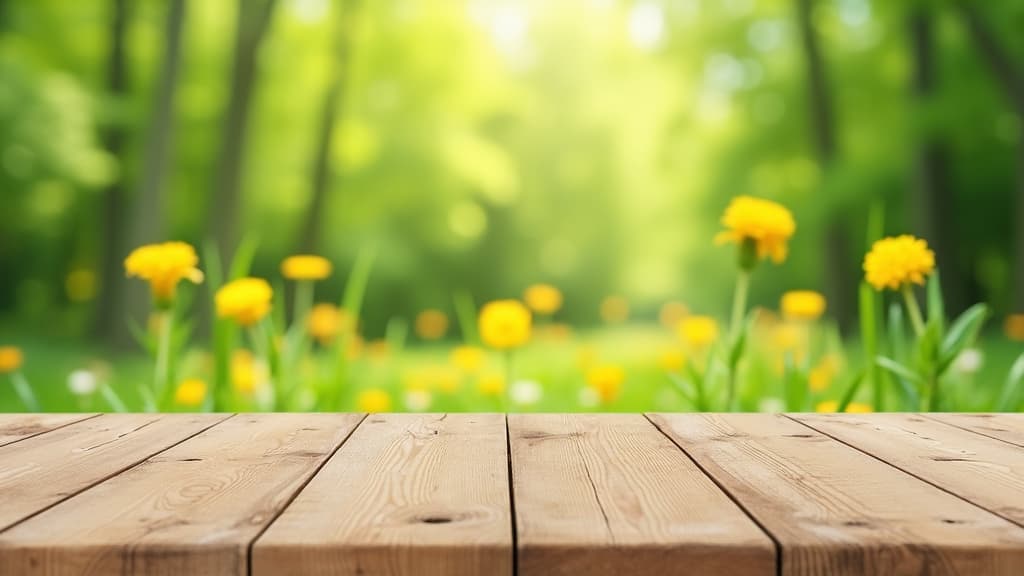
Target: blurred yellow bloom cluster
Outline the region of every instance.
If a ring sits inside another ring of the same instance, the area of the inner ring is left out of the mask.
[[[469,374],[476,374],[481,370],[484,364],[484,350],[474,346],[462,345],[454,348],[451,353],[451,361],[453,365],[463,372]]]
[[[356,404],[359,411],[373,413],[387,412],[391,409],[392,403],[390,394],[385,390],[377,388],[371,388],[362,391],[359,393]]]
[[[481,340],[488,346],[501,350],[506,350],[521,347],[528,342],[531,334],[532,320],[529,309],[521,302],[509,299],[490,302],[484,305],[479,314],[479,331]]]
[[[175,403],[182,406],[191,407],[195,407],[201,405],[207,394],[207,384],[202,380],[193,378],[184,380],[179,384],[175,392]]]
[[[712,317],[701,315],[688,316],[681,320],[678,326],[678,332],[681,339],[690,347],[697,349],[704,348],[712,344],[717,340],[719,332],[718,322]]]
[[[548,316],[552,315],[562,308],[563,298],[561,291],[549,284],[536,284],[527,288],[524,293],[524,300],[527,306],[539,315]]]
[[[864,403],[850,402],[846,408],[846,413],[869,413],[873,412],[873,406]],[[831,400],[819,403],[815,408],[815,411],[821,413],[833,413],[838,411],[839,405],[838,401]]]
[[[867,282],[877,290],[889,289],[896,290],[911,284],[923,285],[926,277],[934,271],[935,265],[934,253],[929,249],[925,241],[909,235],[885,238],[874,243],[863,264]]]
[[[20,348],[13,346],[0,346],[0,374],[11,373],[17,371],[21,368],[23,361],[23,354]]]
[[[330,276],[332,269],[332,265],[330,261],[320,256],[312,255],[295,255],[287,258],[281,263],[281,272],[284,277],[291,280],[306,281],[322,280]]]
[[[243,326],[251,326],[258,322],[270,311],[273,293],[271,287],[267,281],[259,278],[246,277],[227,283],[218,290],[215,296],[215,302],[218,316],[224,318],[230,318]]]
[[[783,206],[773,201],[747,196],[739,196],[732,199],[723,216],[721,222],[726,229],[718,234],[715,239],[717,244],[734,243],[742,246],[747,243],[752,243],[758,259],[770,258],[777,263],[784,261],[788,250],[787,242],[794,233],[796,226],[791,212]]]
[[[448,316],[443,312],[435,309],[422,310],[416,317],[415,322],[415,332],[421,338],[427,340],[437,340],[443,338],[447,332],[449,324]]]
[[[803,290],[785,292],[781,299],[780,306],[783,315],[787,320],[802,321],[814,321],[819,319],[824,313],[826,306],[826,301],[823,295],[815,291]]]
[[[166,306],[173,300],[177,284],[184,279],[196,283],[202,282],[204,274],[197,268],[198,257],[193,246],[183,242],[167,242],[158,244],[145,245],[134,250],[125,260],[125,268],[128,275],[138,277],[149,282],[154,299],[159,305]]]
[[[586,380],[589,387],[596,392],[598,399],[605,404],[613,402],[619,395],[625,378],[625,372],[621,366],[606,364],[608,365],[598,365],[588,370],[586,374]]]

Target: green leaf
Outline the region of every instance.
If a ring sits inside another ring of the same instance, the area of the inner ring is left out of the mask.
[[[888,323],[888,340],[891,356],[896,360],[901,361],[907,359],[907,339],[903,311],[899,304],[894,302],[889,306],[887,325]]]
[[[940,333],[944,331],[945,315],[944,303],[941,291],[941,286],[939,276],[939,271],[936,269],[927,282],[927,286],[928,324],[937,324]]]
[[[693,384],[695,389],[694,396],[694,401],[698,411],[705,411],[708,409],[707,404],[707,398],[705,392],[706,375],[699,372],[693,362],[685,362],[685,369],[690,378],[690,380]]]
[[[729,353],[729,360],[728,364],[730,371],[735,372],[738,365],[744,354],[749,334],[756,319],[757,314],[756,310],[750,310],[747,315],[742,327],[731,347]]]
[[[784,381],[786,407],[787,411],[806,411],[808,384],[805,376],[796,366],[792,354],[786,353],[784,361],[784,373],[783,377]]]
[[[876,356],[875,361],[877,365],[898,377],[906,380],[920,386],[924,384],[924,379],[918,374],[909,368],[892,359],[882,356]]]
[[[463,339],[466,344],[475,345],[479,345],[479,338],[477,332],[477,310],[472,295],[467,291],[461,290],[453,293],[453,303]]]
[[[937,371],[939,364],[939,353],[940,343],[942,336],[939,325],[934,323],[928,323],[917,341],[916,356],[918,370],[920,374],[930,374]]]
[[[837,410],[837,412],[845,412],[855,396],[865,378],[867,371],[862,370],[855,375],[839,403]],[[874,409],[878,410],[877,405]]]
[[[665,372],[666,376],[673,385],[673,388],[687,401],[696,405],[695,394],[691,392],[692,385],[692,381],[681,377],[676,374]]]
[[[346,283],[343,295],[342,306],[353,318],[358,318],[369,281],[370,275],[376,255],[376,248],[371,245],[363,248],[358,254],[349,277]]]
[[[259,242],[255,234],[247,234],[240,243],[233,256],[230,268],[230,280],[235,280],[250,275],[251,265],[255,257]]]
[[[867,282],[862,282],[859,291],[859,308],[861,336],[862,345],[865,357],[870,358],[877,356],[879,351],[878,324],[879,309],[877,292]],[[884,386],[885,382],[879,367],[873,363],[865,374],[870,374],[872,387],[873,403],[876,410],[884,411]]]
[[[939,354],[939,374],[946,370],[963,350],[975,342],[988,316],[988,306],[980,302],[971,307],[961,314],[952,324],[941,344]]]
[[[1020,354],[1009,371],[1003,387],[1002,392],[995,408],[999,412],[1015,411],[1021,402],[1022,388],[1022,382],[1024,382],[1024,354]]]

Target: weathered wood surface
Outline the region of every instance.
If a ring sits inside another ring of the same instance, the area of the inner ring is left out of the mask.
[[[1020,415],[609,414],[571,415],[428,414],[0,415],[0,574],[95,575],[114,574],[487,575],[764,574],[1024,574],[1024,418]]]

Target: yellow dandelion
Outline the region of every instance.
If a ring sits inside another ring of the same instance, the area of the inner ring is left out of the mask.
[[[481,395],[499,397],[503,395],[505,391],[506,385],[504,377],[498,374],[489,374],[481,376],[477,383],[477,390]]]
[[[20,370],[23,363],[23,353],[20,348],[13,346],[0,346],[0,374],[12,373]]]
[[[787,255],[788,241],[795,232],[796,226],[791,212],[782,205],[772,201],[748,196],[740,196],[732,199],[720,221],[726,229],[718,234],[715,239],[717,244],[734,243],[741,247],[750,246],[755,250],[750,262],[743,259],[746,268],[751,268],[758,259],[770,258],[776,263],[782,263]]]
[[[320,256],[312,255],[296,255],[286,258],[281,265],[281,272],[284,277],[291,280],[304,281],[309,281],[322,280],[330,276],[332,269],[332,265],[330,261]]]
[[[814,321],[822,316],[826,307],[826,301],[823,295],[817,292],[808,290],[797,290],[784,293],[781,299],[780,306],[783,315],[787,320]]]
[[[909,235],[885,238],[874,243],[870,251],[866,256],[863,265],[866,281],[877,290],[889,289],[898,290],[911,284],[923,285],[926,277],[934,271],[935,265],[934,253],[929,249],[925,241]]]
[[[358,410],[364,412],[373,413],[386,412],[391,409],[391,398],[387,391],[380,389],[372,388],[361,391],[357,399]]]
[[[415,330],[417,335],[424,340],[437,340],[444,337],[448,329],[449,323],[448,317],[444,312],[434,309],[422,310],[416,317],[415,322]]]
[[[815,408],[815,411],[821,413],[833,413],[838,411],[839,405],[838,401],[831,400],[818,403]],[[869,413],[873,412],[873,408],[871,405],[863,403],[852,402],[847,406],[846,413]]]
[[[175,403],[179,405],[192,407],[199,406],[205,398],[207,393],[207,384],[202,380],[193,378],[184,380],[179,384],[175,392]]]
[[[471,374],[476,373],[482,368],[484,359],[484,352],[480,347],[464,345],[455,347],[452,351],[450,357],[451,363],[464,373]]]
[[[270,311],[273,293],[270,285],[263,279],[248,277],[232,281],[224,285],[216,292],[215,301],[218,317],[232,319],[242,326],[250,326],[258,322]]]
[[[716,320],[710,316],[696,315],[686,317],[680,321],[677,329],[680,337],[687,345],[693,348],[702,348],[710,345],[718,338],[719,330],[718,324]]]
[[[524,293],[524,300],[527,306],[539,315],[549,316],[557,312],[561,307],[563,303],[563,295],[559,289],[549,284],[535,284],[528,287]]]
[[[244,395],[252,394],[256,389],[260,380],[258,366],[253,356],[248,350],[242,349],[238,349],[233,352],[230,363],[230,373],[232,388],[237,392]]]
[[[180,281],[187,280],[197,284],[203,281],[203,273],[197,268],[198,257],[193,246],[183,242],[168,242],[164,243],[147,245],[135,249],[126,259],[124,264],[128,277],[138,277],[149,282],[153,298],[159,306],[168,307],[173,300],[176,288]]]
[[[323,303],[313,306],[308,319],[308,333],[323,346],[330,344],[343,329],[345,325],[345,317],[344,313],[338,306],[328,303]]]
[[[1013,314],[1006,317],[1004,324],[1004,332],[1007,338],[1016,341],[1024,341],[1024,314]]]
[[[619,396],[625,376],[624,370],[618,365],[598,365],[586,372],[586,380],[589,387],[594,390],[602,403],[608,403],[612,402]]]
[[[603,299],[600,305],[600,315],[603,321],[610,324],[617,324],[622,323],[628,320],[630,311],[630,306],[628,301],[624,296],[612,295]]]
[[[516,300],[499,300],[487,303],[481,310],[478,321],[480,338],[487,346],[503,350],[521,347],[528,342],[531,334],[532,320],[529,309],[522,303]]]

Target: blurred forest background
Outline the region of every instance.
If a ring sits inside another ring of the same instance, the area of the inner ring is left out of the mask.
[[[758,276],[752,301],[772,306],[785,288],[824,290],[833,318],[852,328],[870,207],[884,208],[887,232],[917,232],[936,249],[950,311],[987,300],[1000,316],[1024,309],[1024,1],[715,0],[0,0],[0,337],[14,342],[34,338],[122,347],[131,342],[125,315],[145,322],[147,287],[124,279],[123,260],[133,246],[168,239],[215,243],[227,254],[249,233],[261,242],[253,273],[271,278],[285,255],[309,251],[332,258],[337,271],[319,293],[339,294],[358,251],[371,243],[379,250],[362,317],[365,333],[379,336],[391,316],[411,317],[424,308],[452,309],[452,293],[466,291],[480,301],[518,295],[531,282],[551,282],[567,294],[560,320],[584,327],[600,322],[599,302],[611,293],[628,297],[635,318],[654,320],[662,303],[678,299],[698,311],[726,310],[734,276],[733,250],[710,245],[724,205],[738,193],[769,197],[793,208],[799,224],[790,258],[779,272]]]

